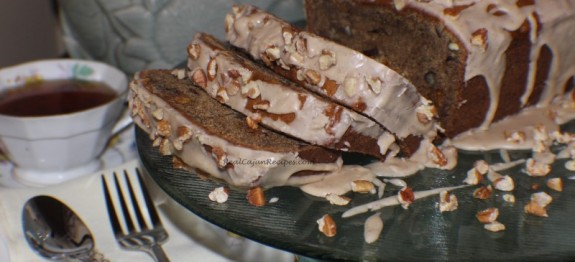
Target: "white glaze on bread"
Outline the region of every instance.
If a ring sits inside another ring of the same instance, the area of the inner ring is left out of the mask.
[[[139,74],[136,74],[134,79],[130,84],[129,106],[135,123],[147,133],[160,149],[163,154],[176,156],[189,166],[200,170],[233,186],[250,188],[256,186],[269,187],[290,185],[294,186],[320,180],[324,174],[341,169],[342,159],[329,163],[313,163],[303,160],[298,156],[298,152],[276,152],[254,149],[238,145],[209,133],[201,125],[195,124],[188,120],[183,113],[178,111],[166,102],[148,91],[141,80]],[[158,109],[162,109],[162,120],[170,124],[171,129],[168,136],[160,134],[158,122],[154,113]],[[219,148],[224,152],[227,163],[239,163],[232,166],[222,166],[213,154],[207,150],[206,146],[213,148]],[[191,131],[192,137],[184,142],[179,149],[174,145],[178,139],[177,131],[179,127],[184,127]],[[318,171],[317,175],[301,177],[292,177],[296,172],[305,171]]]
[[[254,71],[262,69],[249,63],[246,59],[222,47],[216,46],[203,40],[205,38],[215,39],[208,35],[199,33],[192,40],[190,47],[196,54],[190,54],[188,61],[189,75],[192,80],[197,73],[207,75],[204,87],[208,94],[237,111],[258,122],[272,129],[313,144],[346,151],[354,151],[354,141],[343,141],[343,137],[350,131],[358,135],[362,135],[373,140],[374,147],[379,147],[380,158],[386,155],[388,150],[394,143],[390,141],[378,143],[378,140],[389,140],[389,132],[372,120],[345,107],[336,104],[323,97],[317,95],[284,80],[270,71],[271,79],[256,78]],[[216,66],[212,77],[209,77],[210,64]],[[255,103],[249,109],[250,102]],[[290,116],[286,121],[285,116]]]
[[[564,89],[570,78],[575,75],[575,53],[573,49],[573,42],[575,35],[575,0],[535,0],[531,1],[515,0],[434,0],[430,1],[412,0],[395,0],[395,5],[398,10],[405,8],[414,8],[439,19],[451,31],[458,37],[468,53],[465,77],[466,81],[478,76],[483,76],[488,86],[490,95],[490,106],[481,128],[487,128],[492,122],[498,107],[502,80],[505,73],[506,61],[505,56],[512,40],[512,32],[519,30],[524,23],[529,24],[531,46],[529,68],[527,85],[521,99],[521,104],[526,105],[534,89],[537,63],[542,47],[547,46],[553,54],[553,59],[544,91],[539,100],[539,106],[549,105],[555,96],[565,93]],[[484,45],[472,41],[474,33],[484,29],[486,41]]]
[[[250,5],[235,6],[226,18],[226,39],[233,45],[245,50],[254,58],[277,66],[285,71],[295,71],[298,82],[313,91],[327,96],[374,119],[401,139],[410,135],[432,137],[436,135],[436,124],[426,99],[421,96],[410,82],[394,71],[380,63],[356,51],[305,31],[300,31],[281,19]],[[316,81],[307,79],[308,74],[318,75]],[[422,122],[417,112],[424,114],[428,119]]]
[[[561,132],[560,126],[569,122],[575,119],[575,101],[570,93],[562,96],[557,96],[548,106],[536,107],[530,107],[525,109],[516,115],[510,116],[497,122],[492,124],[488,129],[473,129],[460,134],[454,138],[445,142],[460,149],[470,151],[485,151],[501,149],[514,150],[531,150],[536,147],[535,132],[536,128],[544,128],[549,135],[558,134]],[[515,133],[521,133],[523,137],[520,141],[511,137]]]

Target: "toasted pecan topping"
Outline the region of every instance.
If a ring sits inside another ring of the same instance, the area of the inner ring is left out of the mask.
[[[495,221],[496,221],[499,215],[499,211],[498,208],[487,208],[487,209],[480,211],[476,214],[476,218],[482,223],[486,223],[485,224],[494,222]]]
[[[328,214],[327,214],[318,219],[317,222],[319,231],[323,233],[324,235],[328,237],[332,237],[336,235],[337,233],[337,229],[336,224],[332,217]]]
[[[327,96],[331,97],[332,96],[336,93],[339,87],[339,85],[334,81],[330,79],[326,79],[326,80],[322,86],[322,89],[325,90]]]
[[[251,205],[258,206],[256,207],[264,206],[266,203],[264,192],[262,187],[254,187],[249,190],[246,197],[248,201]]]
[[[191,78],[196,85],[205,89],[207,88],[207,77],[204,71],[203,70],[198,68],[192,72]]]

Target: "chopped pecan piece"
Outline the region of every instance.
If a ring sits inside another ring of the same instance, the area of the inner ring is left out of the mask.
[[[263,206],[267,203],[266,202],[264,192],[262,187],[254,187],[249,190],[247,194],[247,199],[250,204],[258,207]]]
[[[332,217],[328,214],[325,215],[317,220],[318,227],[320,232],[322,232],[325,236],[330,237],[336,236],[337,230],[336,224]]]

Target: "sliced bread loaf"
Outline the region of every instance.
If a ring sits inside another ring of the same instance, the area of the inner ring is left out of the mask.
[[[374,121],[362,115],[308,90],[285,79],[264,66],[255,62],[208,34],[197,33],[188,48],[189,57],[188,61],[189,75],[192,80],[214,98],[247,116],[247,124],[255,129],[260,124],[298,139],[317,145],[339,150],[361,153],[384,159],[389,150],[398,150],[394,136]]]
[[[382,64],[352,49],[311,33],[299,29],[271,14],[250,5],[241,5],[233,8],[226,18],[226,39],[233,45],[244,50],[257,60],[261,60],[276,72],[312,90],[373,119],[400,138],[404,139],[410,136],[423,137],[433,139],[436,135],[435,109],[431,102],[419,94],[414,86],[404,77]]]
[[[188,166],[238,187],[252,187],[259,186],[268,187],[298,184],[321,178],[321,174],[339,169],[341,165],[339,153],[317,146],[310,145],[263,128],[251,129],[246,125],[244,116],[217,102],[186,78],[183,70],[173,72],[166,70],[148,70],[137,73],[130,84],[129,104],[132,116],[139,127],[148,133],[155,146],[165,155],[172,155]]]

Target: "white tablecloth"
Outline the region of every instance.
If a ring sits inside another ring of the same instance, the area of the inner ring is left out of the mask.
[[[31,250],[23,236],[21,217],[22,208],[26,201],[32,197],[39,195],[49,195],[55,197],[65,203],[74,210],[89,227],[95,238],[96,250],[102,254],[111,261],[153,261],[148,255],[142,252],[122,250],[114,238],[108,217],[101,184],[100,174],[104,173],[108,176],[115,170],[131,169],[139,164],[137,160],[126,163],[122,166],[79,178],[59,185],[41,188],[0,188],[0,237],[5,247],[0,242],[0,262],[11,261],[17,262],[32,261],[45,261]],[[250,240],[229,234],[224,230],[203,220],[181,206],[169,197],[151,181],[147,181],[148,186],[159,209],[161,218],[169,234],[169,240],[164,245],[164,249],[172,261],[294,261],[294,255],[256,243]],[[5,255],[9,249],[9,258]]]

